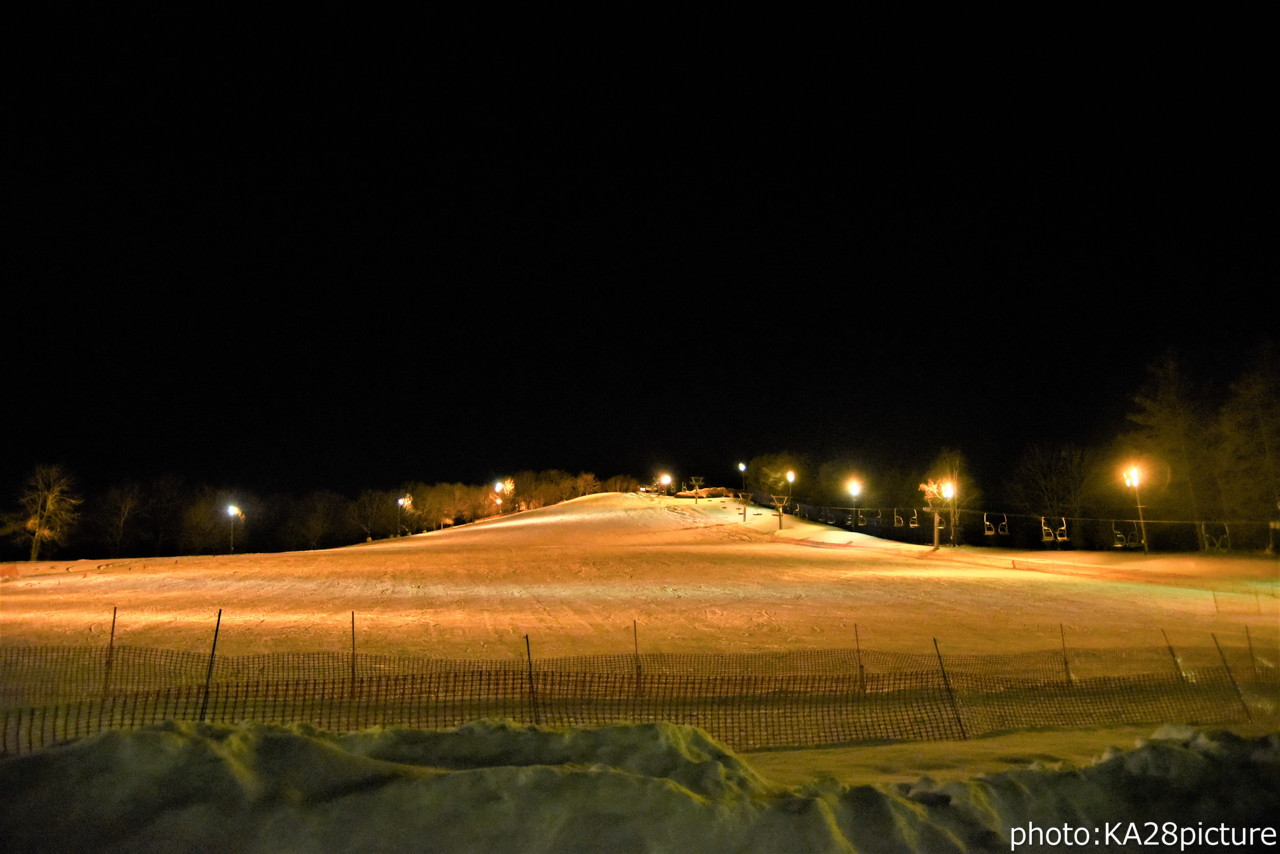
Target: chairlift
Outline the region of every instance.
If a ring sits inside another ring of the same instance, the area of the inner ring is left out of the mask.
[[[877,509],[875,516],[871,517],[871,524],[875,527],[879,528],[882,524],[882,510]]]
[[[1114,548],[1132,548],[1137,547],[1140,543],[1137,523],[1133,521],[1133,531],[1128,533],[1120,530],[1117,525],[1113,520]]]
[[[1057,529],[1055,536],[1058,542],[1067,542],[1069,539],[1065,517],[1061,518],[1062,523],[1061,527]]]
[[[997,533],[1002,536],[1009,536],[1009,527],[1007,518],[1007,514],[1002,514],[1002,521],[997,528]]]
[[[908,523],[911,528],[919,528],[918,510],[914,509],[912,511],[912,516]]]
[[[1229,528],[1224,522],[1222,525],[1223,531],[1221,535],[1216,537],[1208,533],[1206,526],[1203,522],[1201,527],[1207,549],[1225,552],[1230,551],[1230,535]]]
[[[866,521],[864,513],[861,509],[857,509],[857,526],[862,527],[866,525]]]
[[[898,513],[898,509],[895,507],[893,510],[894,523],[894,527],[900,527],[904,526],[904,520],[902,516]]]
[[[1044,542],[1053,542],[1055,538],[1053,530],[1047,526],[1045,517],[1041,516],[1042,540]]]

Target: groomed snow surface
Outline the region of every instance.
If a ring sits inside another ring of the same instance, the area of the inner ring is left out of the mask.
[[[0,850],[7,852],[649,852],[1274,851],[1280,808],[1280,732],[1273,709],[1257,708],[1253,725],[1226,730],[1155,724],[1142,730],[1023,732],[953,743],[850,745],[833,749],[736,755],[696,729],[660,723],[557,731],[501,721],[477,721],[448,733],[392,729],[327,734],[302,725],[170,723],[132,732],[106,732],[37,753],[0,760]],[[771,515],[722,501],[678,502],[633,496],[594,497],[450,531],[329,552],[21,566],[21,576],[4,584],[0,624],[6,644],[101,643],[103,614],[121,606],[117,643],[199,649],[213,609],[227,607],[223,640],[227,653],[329,649],[354,609],[363,623],[362,650],[462,657],[519,655],[527,633],[551,655],[625,650],[637,619],[645,651],[752,651],[847,646],[856,621],[864,647],[919,650],[934,636],[959,653],[1046,647],[1062,641],[1105,647],[1152,643],[1165,628],[1174,641],[1249,629],[1262,661],[1275,666],[1275,562],[1090,554],[1014,555],[989,549],[931,551],[836,530]]]

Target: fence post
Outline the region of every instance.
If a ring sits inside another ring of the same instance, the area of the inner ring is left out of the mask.
[[[1251,721],[1251,714],[1245,700],[1231,671],[1224,653],[1214,633],[1210,633],[1213,639],[1218,651],[1229,679],[1246,715],[1246,720]]]
[[[1067,685],[1070,686],[1074,683],[1070,669],[1067,648],[1065,641],[1065,631],[1063,626],[1060,622],[1060,634],[1062,642],[1063,657],[1063,661]]]
[[[352,611],[350,616],[351,628],[351,647],[350,668],[351,672],[350,685],[350,698],[355,700],[356,690],[357,669],[356,656],[356,643],[355,620],[354,611]]]
[[[1184,684],[1186,681],[1186,677],[1182,669],[1179,661],[1167,637],[1167,633],[1162,628],[1161,630],[1166,642],[1166,646],[1170,654],[1180,679]]]
[[[531,709],[535,726],[541,723],[538,709],[536,691],[533,672],[533,666],[529,636],[525,635],[528,669],[528,685]]]
[[[638,629],[636,620],[633,618],[633,637],[634,659],[636,686],[635,684],[635,696],[638,700],[642,695],[642,667],[638,650]]]
[[[200,722],[204,722],[206,714],[210,690],[210,685],[214,669],[218,636],[220,628],[220,622],[223,609],[219,609],[215,626],[213,641],[206,678],[199,717]]]
[[[938,660],[944,685],[955,719],[960,730],[961,738],[967,740],[967,736],[958,709],[955,696],[946,673],[945,669],[936,638],[934,638],[933,642]]]
[[[1256,660],[1254,653],[1251,637],[1247,623],[1245,626],[1245,631],[1253,674],[1255,682],[1258,680],[1258,674]]]
[[[106,659],[104,665],[104,674],[102,694],[103,702],[105,702],[108,695],[110,682],[111,672],[113,664],[114,644],[114,640],[116,625],[117,607],[113,606],[113,615]]]
[[[855,622],[855,641],[858,669],[858,684],[860,693],[866,693],[865,669],[863,663],[861,654],[859,633],[857,624]]]

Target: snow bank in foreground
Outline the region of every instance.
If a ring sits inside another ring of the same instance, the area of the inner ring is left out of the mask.
[[[1093,851],[1129,850],[1153,831],[1148,823],[1175,822],[1181,828],[1273,829],[1280,813],[1280,734],[1254,739],[1167,727],[1132,751],[1109,751],[1089,767],[1059,771],[1033,767],[956,783],[844,787],[834,781],[792,791],[771,785],[738,757],[696,729],[657,723],[555,731],[500,722],[478,722],[446,733],[385,728],[339,735],[304,727],[171,723],[134,732],[107,732],[33,755],[0,760],[0,842],[6,851],[366,852],[883,852],[1010,851],[1013,844],[1060,836],[1064,824],[1097,834],[1087,847]],[[1050,847],[1021,844],[1012,850],[1053,850]]]

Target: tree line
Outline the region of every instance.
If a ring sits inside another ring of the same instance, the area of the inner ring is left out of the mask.
[[[602,491],[635,491],[640,483],[630,476],[616,476],[602,481],[591,473],[571,474],[560,470],[519,472],[489,485],[411,482],[392,490],[365,490],[352,499],[324,489],[300,495],[259,495],[246,491],[187,483],[175,476],[164,476],[145,483],[122,483],[89,498],[79,494],[73,473],[58,465],[41,465],[30,474],[20,492],[17,511],[6,514],[0,521],[9,559],[37,560],[54,556],[132,557],[226,553],[234,551],[289,551],[336,547],[374,539],[434,530],[501,513],[531,509]]]
[[[1257,523],[1261,528],[1280,517],[1280,364],[1272,344],[1262,344],[1234,380],[1216,382],[1200,379],[1170,350],[1149,364],[1144,384],[1133,395],[1125,423],[1112,438],[1099,444],[1029,440],[995,483],[980,483],[962,450],[942,449],[928,467],[903,466],[901,460],[869,460],[855,457],[816,461],[802,454],[783,452],[763,455],[745,462],[744,484],[765,495],[793,495],[799,501],[833,507],[909,507],[930,501],[937,484],[954,483],[955,502],[949,509],[1001,509],[1038,516],[1096,519],[1132,518],[1140,502],[1148,518],[1189,523],[1188,531],[1200,523]],[[1136,468],[1140,479],[1134,486],[1125,482],[1124,473]],[[856,480],[856,495],[849,487]]]
[[[1145,383],[1134,393],[1126,424],[1110,441],[1095,445],[1030,440],[996,483],[981,483],[961,450],[944,448],[926,469],[900,460],[872,460],[849,457],[817,461],[791,451],[763,454],[746,461],[740,484],[758,494],[788,495],[811,504],[910,507],[932,500],[940,483],[955,486],[951,510],[1002,508],[1038,516],[1127,519],[1141,502],[1148,518],[1197,523],[1212,521],[1267,523],[1280,516],[1280,362],[1270,342],[1258,348],[1235,380],[1216,383],[1200,380],[1170,351],[1150,364]],[[624,474],[601,481],[591,473],[519,472],[490,485],[410,482],[395,490],[367,490],[352,499],[324,490],[297,496],[260,496],[163,477],[146,484],[121,484],[87,500],[77,493],[72,474],[55,465],[34,470],[20,493],[17,510],[0,517],[0,530],[13,558],[37,559],[54,553],[112,557],[312,549],[346,545],[370,539],[433,530],[503,512],[540,507],[594,492],[636,490],[642,481]],[[1120,472],[1135,467],[1142,473],[1138,487],[1125,486]]]

